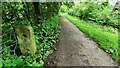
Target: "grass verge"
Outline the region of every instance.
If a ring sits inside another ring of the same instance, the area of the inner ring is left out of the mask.
[[[95,41],[100,45],[99,47],[101,48],[106,52],[112,55],[112,57],[115,61],[119,61],[120,59],[120,46],[118,44],[118,29],[113,29],[115,28],[100,25],[92,22],[88,21],[87,22],[79,19],[75,17],[71,16],[67,14],[65,14],[65,17],[74,24],[81,30]]]

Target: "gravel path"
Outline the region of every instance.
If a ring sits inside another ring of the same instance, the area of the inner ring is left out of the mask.
[[[67,20],[64,16],[63,14],[60,18],[61,32],[60,37],[60,41],[57,45],[57,49],[47,60],[46,66],[115,66],[115,64],[113,60],[112,60],[108,54],[107,54],[102,50],[101,50],[95,42],[85,35],[73,24]]]

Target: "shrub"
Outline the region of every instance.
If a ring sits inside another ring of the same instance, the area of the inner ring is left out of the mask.
[[[79,17],[80,19],[89,20],[93,21],[100,24],[111,26],[117,28],[118,28],[119,24],[118,26],[118,16],[119,18],[118,14],[120,14],[119,10],[118,12],[117,10],[114,14],[110,13],[112,12],[112,6],[110,6],[102,4],[98,4],[85,2],[81,2],[83,3],[76,3],[68,12],[68,14]]]
[[[17,66],[43,66],[44,63],[43,60],[45,58],[54,50],[54,46],[57,41],[58,41],[59,31],[59,21],[57,13],[58,13],[60,7],[60,3],[56,2],[47,2],[45,3],[33,2],[38,4],[38,6],[36,7],[34,6],[37,5],[32,3],[32,2],[3,2],[2,5],[2,39],[2,49],[0,50],[0,54],[2,51],[3,60],[2,58],[3,65],[0,64],[0,68],[2,66],[12,66],[10,67]],[[16,37],[17,37],[16,33],[15,32],[15,28],[17,24],[24,25],[28,25],[33,27],[35,38],[36,43],[37,47],[37,52],[34,54],[25,55],[25,56],[21,54],[19,47],[19,45]],[[40,13],[37,14],[35,8],[38,8],[39,7],[39,9],[36,10],[38,10],[40,9]],[[42,15],[39,15],[40,14]]]
[[[67,12],[68,9],[66,5],[62,5],[60,8],[60,12],[64,13]]]

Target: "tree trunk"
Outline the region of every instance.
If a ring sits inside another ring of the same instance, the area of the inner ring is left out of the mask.
[[[39,2],[33,2],[33,4],[35,9],[35,13],[37,18],[37,23],[40,23],[39,20],[38,16],[40,15],[39,6]]]

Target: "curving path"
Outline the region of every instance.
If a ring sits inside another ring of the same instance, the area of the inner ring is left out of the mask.
[[[57,49],[48,59],[46,64],[48,64],[45,66],[115,66],[115,64],[113,60],[112,60],[108,54],[107,54],[102,50],[101,50],[95,42],[85,35],[73,24],[64,17],[64,16],[63,14],[60,18],[61,32],[60,37],[60,41],[57,45]]]

